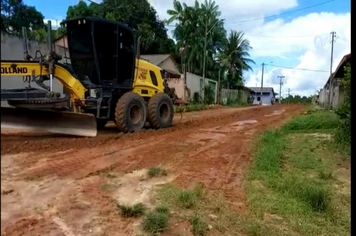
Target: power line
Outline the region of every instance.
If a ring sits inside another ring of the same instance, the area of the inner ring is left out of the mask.
[[[329,71],[319,70],[311,69],[301,68],[297,68],[282,66],[271,64],[265,64],[273,67],[276,67],[288,69],[298,70],[309,71],[318,72],[322,72],[326,73],[325,72],[329,73]]]
[[[285,13],[276,14],[264,17],[251,19],[238,21],[234,22],[230,22],[233,23],[240,23],[254,21],[258,20],[267,19],[280,16],[304,10],[312,8],[329,3],[334,1],[335,0],[331,0],[323,2],[316,4],[310,6],[297,9],[289,11],[283,12]]]
[[[225,24],[232,24],[248,22],[260,20],[263,20],[289,14],[296,12],[301,11],[312,8],[319,6],[324,5],[331,2],[336,1],[334,0],[330,0],[326,1],[316,4],[301,8],[289,11],[284,12],[279,14],[276,14],[264,17],[258,18],[256,18],[244,20],[232,22],[225,22]],[[176,25],[165,24],[166,27],[176,27]]]
[[[275,36],[259,35],[255,35],[245,34],[245,36],[250,37],[254,37],[269,38],[300,38],[315,37],[319,35],[307,35],[291,36]]]

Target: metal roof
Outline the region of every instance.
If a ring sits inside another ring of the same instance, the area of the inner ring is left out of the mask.
[[[158,65],[164,61],[171,56],[169,55],[171,54],[148,54],[144,55],[141,55],[139,56],[146,60],[158,66]]]

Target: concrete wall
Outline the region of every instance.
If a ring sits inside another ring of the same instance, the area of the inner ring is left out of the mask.
[[[187,72],[187,76],[186,80],[187,86],[190,90],[190,95],[192,100],[195,92],[196,92],[200,93],[203,83],[203,78],[200,76]],[[205,84],[213,87],[215,94],[215,103],[217,102],[217,98],[218,92],[217,94],[218,88],[218,82],[207,78],[205,80]]]
[[[230,101],[234,103],[245,104],[249,104],[250,102],[251,93],[249,90],[243,89],[234,90],[230,89],[221,89],[220,102],[220,103],[225,104],[229,101],[227,100],[230,99]]]
[[[168,86],[171,88],[175,88],[176,94],[179,100],[180,99],[185,100],[185,101],[189,101],[190,97],[188,96],[190,96],[189,92],[185,88],[184,82],[184,78],[182,77],[180,78],[172,78],[168,79]],[[184,93],[185,91],[185,95]]]
[[[333,78],[330,84],[329,101],[328,108],[333,109],[334,109],[341,105],[344,101],[344,94],[343,87],[341,83],[341,79],[337,78]]]
[[[233,102],[237,102],[238,98],[239,92],[238,90],[226,89],[221,89],[220,94],[220,103],[225,104],[227,104],[228,100],[232,101]]]
[[[330,109],[334,109],[341,105],[344,101],[344,89],[341,83],[341,79],[337,78],[332,78],[331,82],[327,83],[324,87],[319,93],[319,105],[324,107],[325,108]]]
[[[9,35],[5,33],[1,32],[1,60],[23,60],[23,45],[22,38],[17,37]],[[22,76],[1,76],[1,88],[4,89],[23,88],[28,87],[28,83],[24,83]],[[43,54],[47,54],[48,50],[47,44],[40,44],[35,41],[29,41],[28,46],[29,54],[34,57],[36,50],[40,50]],[[53,82],[53,90],[56,92],[63,93],[63,86],[56,78]],[[40,88],[37,84],[31,82],[31,87]],[[5,102],[0,103],[2,106],[8,104]],[[45,83],[48,85],[48,82]]]

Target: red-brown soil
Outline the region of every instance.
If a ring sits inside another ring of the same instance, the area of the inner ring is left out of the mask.
[[[276,105],[272,106],[239,108],[221,108],[197,112],[185,113],[182,118],[177,114],[172,127],[160,130],[146,129],[136,133],[126,135],[118,133],[113,125],[109,126],[94,138],[83,138],[45,134],[25,133],[14,133],[10,131],[2,130],[1,139],[1,229],[2,235],[62,235],[66,236],[79,235],[135,235],[135,220],[121,218],[116,208],[117,199],[128,193],[122,186],[126,183],[118,184],[124,175],[134,171],[157,166],[164,166],[172,176],[174,185],[187,187],[199,182],[212,191],[218,190],[223,191],[235,210],[242,213],[246,212],[245,196],[243,190],[244,177],[252,161],[251,149],[256,143],[256,135],[269,128],[277,127],[305,108],[299,105]],[[116,176],[109,178],[108,174]]]

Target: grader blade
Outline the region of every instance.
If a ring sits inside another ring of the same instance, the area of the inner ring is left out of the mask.
[[[95,137],[97,134],[97,130],[96,119],[93,115],[87,114],[83,114],[67,112],[59,112],[44,110],[37,110],[17,108],[5,107],[1,107],[1,128],[10,128],[17,129],[25,131],[28,130],[32,130],[48,132],[52,133],[79,136]]]

